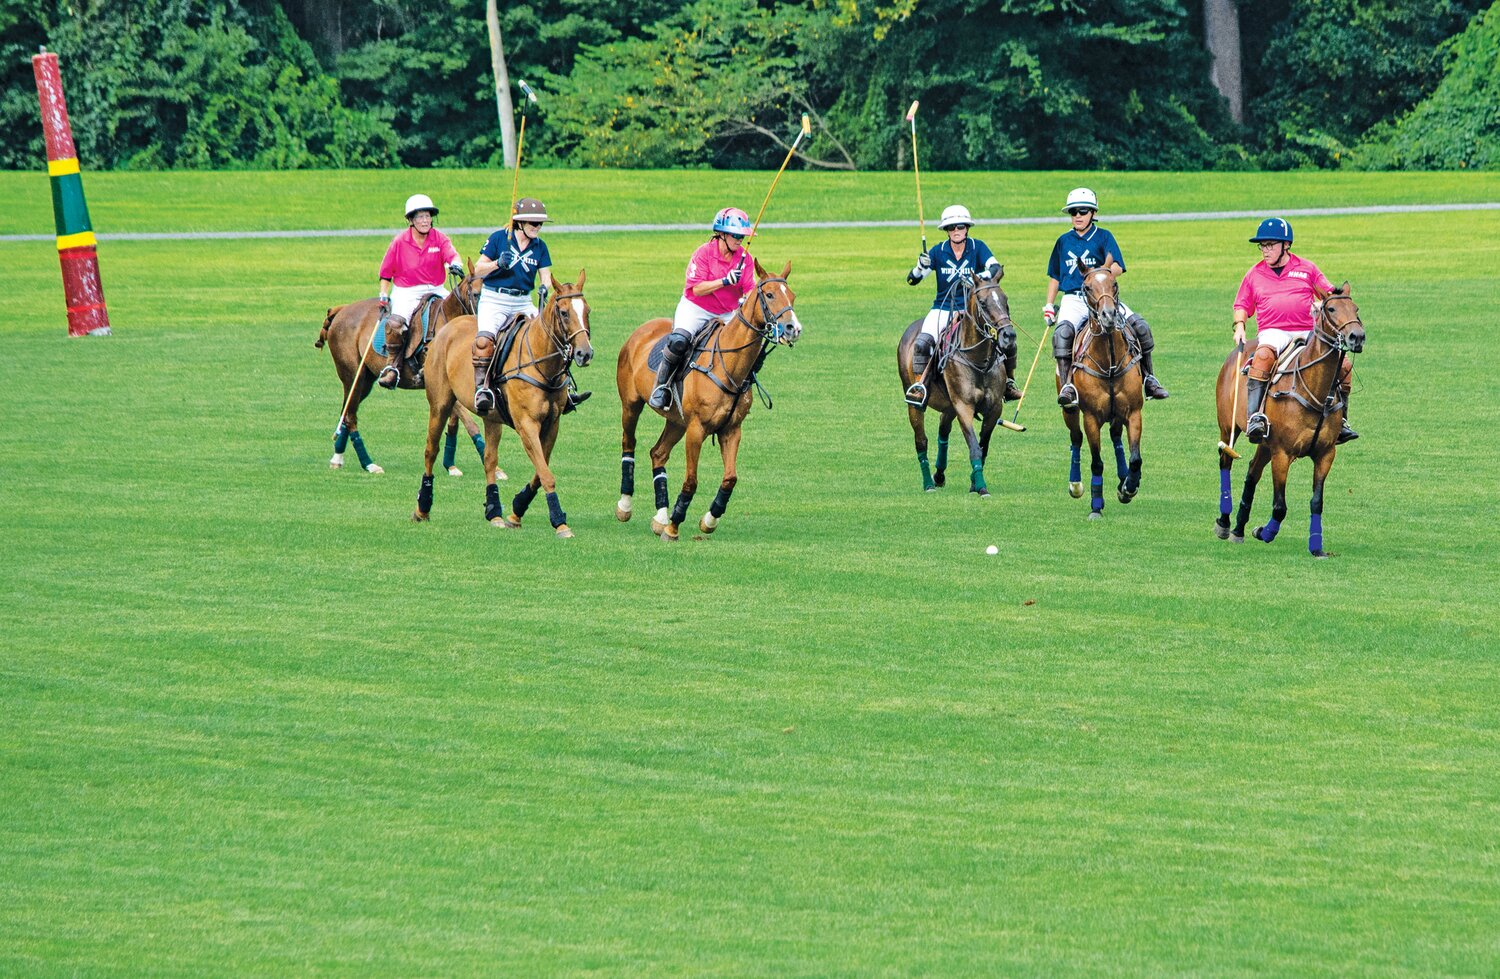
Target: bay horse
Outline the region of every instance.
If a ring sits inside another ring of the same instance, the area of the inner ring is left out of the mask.
[[[1270,423],[1270,435],[1259,444],[1249,464],[1234,527],[1230,527],[1232,457],[1220,448],[1220,512],[1215,524],[1216,537],[1242,543],[1258,481],[1268,461],[1272,471],[1274,494],[1270,521],[1254,531],[1255,538],[1269,544],[1276,536],[1287,511],[1285,487],[1290,464],[1296,459],[1310,456],[1313,461],[1313,494],[1311,499],[1308,550],[1313,557],[1323,558],[1322,512],[1325,481],[1333,463],[1346,403],[1338,394],[1345,358],[1362,351],[1365,340],[1364,327],[1347,281],[1328,294],[1315,287],[1314,326],[1306,341],[1273,372],[1263,409]],[[1231,446],[1247,424],[1246,377],[1235,373],[1236,355],[1231,351],[1219,373],[1217,385],[1217,418],[1224,445]]]
[[[378,354],[370,343],[382,315],[378,301],[372,298],[328,308],[314,348],[328,347],[342,386],[341,405],[346,406],[334,434],[334,452],[329,464],[332,469],[343,468],[343,455],[347,444],[352,443],[364,469],[376,475],[385,471],[372,460],[358,430],[358,408],[370,392],[380,371],[395,360],[395,356]],[[431,329],[435,334],[450,318],[475,311],[480,284],[469,262],[469,274],[462,278],[454,277],[454,288],[432,311]],[[482,458],[484,449],[477,425],[466,415],[458,413],[449,424],[445,465],[453,475],[461,475],[452,461],[457,427],[461,420]],[[404,352],[411,337],[405,319],[391,315],[386,322],[386,350]],[[421,388],[421,359],[425,357],[425,348],[414,352],[417,358],[416,371],[404,374],[401,387]]]
[[[793,308],[795,294],[789,289],[790,261],[777,277],[769,277],[759,261],[755,262],[756,283],[733,315],[703,328],[682,369],[681,394],[667,409],[655,409],[665,420],[665,428],[650,452],[656,508],[651,531],[665,541],[675,541],[697,488],[699,456],[704,440],[717,436],[724,464],[724,476],[717,493],[698,527],[705,535],[715,532],[737,482],[736,457],[744,420],[752,405],[756,373],[776,345],[793,346],[803,330]],[[660,318],[646,321],[624,342],[617,363],[617,384],[622,404],[622,480],[616,518],[623,522],[631,519],[637,423],[655,385],[656,371],[647,361],[662,354],[661,348],[672,329],[672,319]],[[686,475],[677,501],[669,513],[666,465],[673,447],[686,436]]]
[[[1069,492],[1075,499],[1082,496],[1080,457],[1082,440],[1086,434],[1091,448],[1091,520],[1102,518],[1104,465],[1100,445],[1101,431],[1107,424],[1114,449],[1118,480],[1117,497],[1122,504],[1129,504],[1139,490],[1142,468],[1140,445],[1142,432],[1143,382],[1139,351],[1131,344],[1118,298],[1118,266],[1109,262],[1088,271],[1084,279],[1083,297],[1090,311],[1088,323],[1078,331],[1074,355],[1074,383],[1078,393],[1078,408],[1063,409],[1063,418],[1069,432],[1071,445]],[[1127,466],[1121,431],[1128,433],[1130,454]],[[1066,379],[1056,378],[1059,392]]]
[[[965,294],[965,303],[943,335],[934,356],[940,367],[932,375],[926,407],[907,405],[925,492],[944,486],[949,433],[956,417],[968,446],[971,469],[971,490],[985,500],[990,497],[983,470],[992,433],[1004,410],[1007,375],[1006,351],[1016,343],[1016,332],[1009,312],[1008,299],[999,284],[1004,274],[1002,267],[992,279],[981,275],[960,282]],[[911,370],[912,350],[924,322],[921,318],[908,325],[897,345],[897,364],[903,392],[918,379]],[[925,407],[940,412],[936,472],[929,472],[928,441],[925,431]],[[982,416],[982,427],[976,436],[975,415]]]
[[[484,518],[497,528],[520,529],[523,516],[540,488],[545,493],[551,524],[559,538],[573,537],[557,495],[555,477],[548,463],[558,435],[559,419],[567,405],[569,371],[572,366],[585,367],[592,359],[590,309],[583,292],[587,270],[581,270],[575,283],[559,283],[537,316],[519,316],[503,338],[492,378],[498,400],[495,409],[484,413],[486,492]],[[425,467],[412,520],[428,521],[433,503],[433,471],[439,435],[451,411],[461,408],[474,411],[475,382],[472,353],[478,320],[471,314],[454,318],[431,344],[426,384],[430,412],[425,455]],[[511,515],[505,515],[497,485],[497,448],[504,425],[515,430],[536,472],[513,498]]]

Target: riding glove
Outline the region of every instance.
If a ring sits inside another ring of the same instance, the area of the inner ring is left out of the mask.
[[[1042,313],[1044,321],[1049,327],[1056,322],[1056,306],[1050,302],[1044,305]]]
[[[449,273],[461,277],[465,275],[465,269],[460,263],[453,263],[448,266]]]
[[[743,265],[737,265],[725,276],[721,280],[722,284],[727,287],[731,287],[737,285],[742,277],[743,269]]]

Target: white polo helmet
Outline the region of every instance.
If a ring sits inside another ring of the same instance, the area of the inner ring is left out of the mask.
[[[974,222],[967,208],[961,205],[954,204],[944,209],[940,217],[939,228],[945,230],[958,225],[972,226]]]
[[[1096,195],[1092,190],[1086,187],[1079,187],[1071,191],[1067,197],[1067,202],[1062,210],[1067,211],[1079,207],[1087,207],[1096,211],[1099,209]]]
[[[434,217],[438,214],[438,209],[427,195],[420,194],[414,194],[407,199],[405,207],[405,216],[409,221],[415,211],[424,210],[431,212]]]

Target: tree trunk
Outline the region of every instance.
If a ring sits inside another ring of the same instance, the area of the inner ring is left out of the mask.
[[[1216,88],[1227,100],[1231,116],[1238,125],[1244,123],[1243,84],[1239,22],[1239,11],[1234,0],[1204,0],[1204,18],[1205,40],[1212,57],[1211,79]]]
[[[497,0],[486,0],[486,15],[500,129],[502,141],[503,163],[506,168],[513,168],[516,163],[516,138],[513,108],[507,71],[503,50],[499,20]]]

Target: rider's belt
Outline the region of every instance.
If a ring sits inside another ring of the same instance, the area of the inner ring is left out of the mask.
[[[485,287],[504,295],[518,297],[527,296],[530,294],[528,290],[513,289],[509,288]]]

